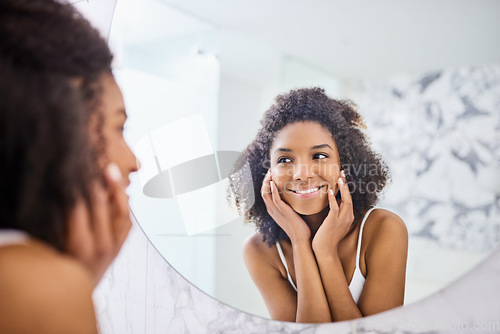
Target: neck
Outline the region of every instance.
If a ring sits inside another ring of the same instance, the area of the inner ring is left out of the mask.
[[[306,222],[309,227],[311,231],[311,241],[314,237],[314,236],[323,222],[327,216],[329,212],[329,206],[327,206],[320,212],[315,214],[309,215],[301,215],[302,219]]]
[[[329,213],[330,210],[328,205],[320,212],[315,214],[309,215],[301,215],[301,217],[306,223],[309,227],[311,232],[311,241],[312,241],[316,233]],[[346,236],[350,234],[354,230],[357,225],[353,223],[346,234]]]

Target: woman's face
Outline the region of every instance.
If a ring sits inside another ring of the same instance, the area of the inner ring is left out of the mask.
[[[328,206],[328,190],[333,188],[335,195],[338,191],[337,182],[340,175],[340,161],[337,147],[329,131],[316,122],[307,121],[293,123],[286,126],[279,132],[275,139],[270,151],[271,167],[270,165],[272,179],[276,184],[282,200],[292,207],[298,213],[304,215],[312,215],[320,212]]]
[[[101,79],[102,93],[100,101],[101,103],[100,107],[103,117],[102,133],[105,141],[105,146],[104,157],[105,163],[112,162],[116,163],[121,170],[126,187],[130,182],[128,177],[130,173],[137,171],[138,167],[138,163],[135,156],[126,142],[123,135],[124,127],[127,116],[123,97],[121,91],[114,78],[111,74],[104,74]]]

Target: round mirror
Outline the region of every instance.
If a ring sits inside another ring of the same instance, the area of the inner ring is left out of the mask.
[[[384,5],[368,3],[347,5],[334,2],[309,3],[293,1],[239,3],[200,1],[119,0],[109,40],[116,57],[115,74],[124,92],[129,119],[126,138],[140,160],[142,168],[132,181],[130,206],[139,224],[160,253],[182,275],[206,293],[235,308],[265,317],[268,313],[257,289],[249,277],[242,259],[242,243],[255,229],[231,209],[226,199],[227,177],[238,154],[251,142],[258,128],[261,115],[271,105],[274,96],[291,88],[314,85],[323,87],[331,97],[353,99],[365,119],[372,144],[390,166],[393,180],[379,206],[394,211],[403,218],[410,232],[405,305],[435,292],[470,269],[497,245],[500,238],[500,158],[500,65],[493,63],[500,60],[500,44],[495,41],[500,33],[500,23],[493,14],[500,11],[499,2],[450,4],[401,3],[393,1]]]

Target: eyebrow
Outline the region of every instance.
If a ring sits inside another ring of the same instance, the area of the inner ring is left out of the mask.
[[[311,148],[311,150],[315,150],[324,148],[328,148],[327,147],[333,150],[331,146],[328,144],[319,144],[321,145],[316,145]],[[293,150],[286,148],[277,148],[274,153],[281,152],[292,152]]]
[[[327,144],[322,144],[314,146],[310,149],[314,150],[317,149],[327,148],[327,147],[333,150],[331,146]]]

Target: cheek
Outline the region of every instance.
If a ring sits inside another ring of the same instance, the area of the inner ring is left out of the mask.
[[[106,163],[113,162],[119,164],[122,154],[123,150],[122,150],[118,136],[110,131],[108,131],[103,133],[105,142],[103,149],[104,157]]]
[[[340,168],[338,164],[324,164],[321,168],[321,172],[320,172],[324,179],[328,181],[330,183],[335,184],[340,176]]]
[[[288,171],[288,169],[280,166],[271,166],[271,175],[272,179],[276,184],[276,185],[280,191],[283,191],[286,185],[289,180]]]
[[[126,155],[126,146],[125,142],[120,140],[116,138],[115,138],[108,141],[106,150],[107,152],[107,157],[108,157],[110,161],[117,163],[119,165],[121,165],[122,160],[124,160]]]

